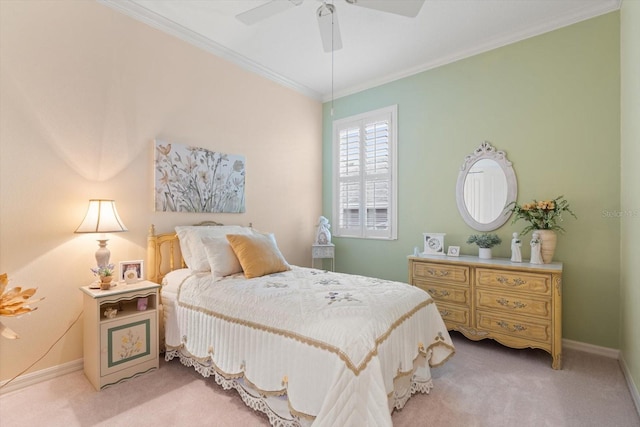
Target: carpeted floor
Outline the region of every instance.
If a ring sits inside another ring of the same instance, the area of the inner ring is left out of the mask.
[[[548,426],[639,427],[640,420],[617,360],[572,350],[565,350],[563,371],[551,370],[551,357],[543,351],[509,349],[491,341],[472,342],[452,332],[457,351],[455,356],[442,367],[433,370],[435,386],[430,395],[415,395],[402,410],[395,412],[392,417],[395,427],[444,426],[451,427]],[[175,360],[168,363],[162,362],[159,370],[99,392],[94,390],[81,371],[76,372],[0,396],[0,423],[1,427],[54,426],[221,426],[259,427],[269,425],[266,417],[245,407],[236,391],[224,391],[210,379],[205,379],[193,370]]]

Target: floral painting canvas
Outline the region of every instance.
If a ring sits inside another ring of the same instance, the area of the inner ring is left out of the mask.
[[[108,367],[112,367],[150,354],[150,332],[151,328],[149,319],[114,327],[108,329]]]
[[[245,156],[226,154],[205,149],[156,140],[155,145],[155,211],[190,212],[245,213]]]

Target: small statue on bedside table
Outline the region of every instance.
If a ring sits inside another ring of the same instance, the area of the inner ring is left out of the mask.
[[[331,234],[329,230],[330,226],[328,219],[324,216],[320,216],[319,221],[316,237],[314,244],[326,245],[331,243]]]
[[[512,253],[511,258],[511,262],[522,262],[521,247],[521,239],[520,241],[517,231],[512,234],[513,238],[511,242],[511,249]]]

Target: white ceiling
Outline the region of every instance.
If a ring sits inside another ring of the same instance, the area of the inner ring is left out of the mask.
[[[333,53],[333,84],[332,79],[332,54],[323,51],[316,16],[320,0],[305,0],[299,5],[252,25],[247,25],[236,19],[235,15],[268,2],[263,0],[97,0],[137,19],[190,42],[204,49],[316,99],[325,101],[355,92],[448,63],[485,51],[619,9],[622,0],[426,0],[417,17],[410,18],[351,5],[344,0],[331,0],[337,11],[343,47]],[[387,0],[392,2],[413,0]]]

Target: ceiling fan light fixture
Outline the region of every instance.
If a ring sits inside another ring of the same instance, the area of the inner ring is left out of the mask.
[[[317,10],[317,15],[320,33],[324,51],[327,52],[331,52],[342,48],[342,44],[336,11],[334,5],[323,2]]]

